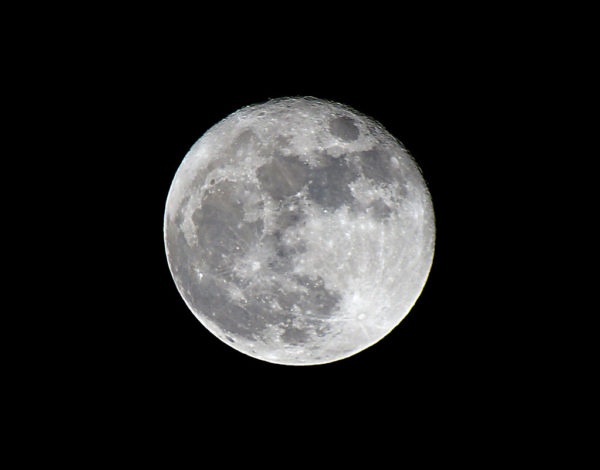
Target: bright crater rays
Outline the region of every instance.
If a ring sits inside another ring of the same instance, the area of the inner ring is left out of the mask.
[[[416,163],[399,142],[373,120],[344,105],[312,98],[285,98],[243,108],[212,127],[194,144],[178,169],[169,192],[165,211],[164,232],[168,263],[177,288],[190,309],[210,332],[238,351],[268,362],[295,365],[321,364],[343,359],[371,346],[392,330],[410,311],[425,284],[433,258],[435,231],[434,216],[430,195]]]

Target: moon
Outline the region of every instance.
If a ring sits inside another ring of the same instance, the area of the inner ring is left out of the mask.
[[[400,323],[414,305],[427,280],[433,259],[435,235],[434,213],[430,194],[417,164],[405,148],[376,121],[342,104],[309,97],[275,99],[240,109],[212,127],[191,147],[174,176],[167,198],[164,220],[164,238],[168,263],[175,285],[190,310],[210,332],[237,351],[267,362],[289,365],[317,365],[345,359],[375,344]]]

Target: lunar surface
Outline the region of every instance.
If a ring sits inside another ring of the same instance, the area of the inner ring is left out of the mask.
[[[191,311],[208,330],[234,349],[263,361],[290,365],[311,365],[338,361],[377,343],[405,318],[423,289],[432,263],[435,233],[434,214],[430,195],[417,164],[402,145],[374,120],[344,105],[308,97],[279,99],[243,108],[209,129],[191,148],[176,173],[168,195],[164,221],[164,234],[168,263],[177,288]]]

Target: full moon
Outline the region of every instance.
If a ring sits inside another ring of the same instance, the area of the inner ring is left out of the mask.
[[[230,347],[260,360],[287,365],[315,365],[345,359],[375,344],[401,322],[415,303],[426,282],[433,259],[435,235],[434,214],[430,194],[417,164],[402,144],[374,120],[345,105],[310,97],[277,99],[243,108],[213,126],[193,145],[177,170],[168,194],[164,219],[164,235],[168,264],[177,289],[192,312],[208,330]]]

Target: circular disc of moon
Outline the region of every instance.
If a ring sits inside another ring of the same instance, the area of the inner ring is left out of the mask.
[[[232,348],[261,360],[286,365],[313,365],[336,361],[350,356],[378,342],[405,318],[424,287],[433,259],[435,232],[434,214],[430,195],[418,166],[404,147],[376,121],[342,104],[307,97],[278,99],[240,109],[208,130],[192,147],[175,174],[166,203],[164,230],[167,259],[176,287],[192,312],[208,330]]]

